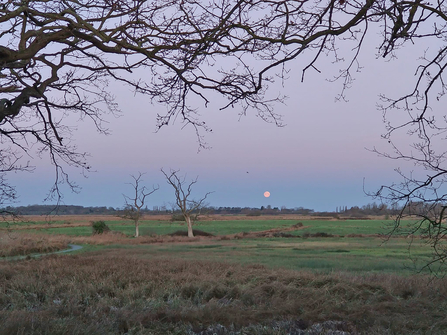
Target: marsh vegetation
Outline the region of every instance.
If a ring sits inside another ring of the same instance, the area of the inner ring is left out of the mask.
[[[63,248],[64,243],[82,244],[85,248],[70,255],[53,255],[16,261],[0,261],[0,322],[4,334],[63,334],[72,333],[133,334],[303,334],[317,325],[331,325],[348,334],[441,334],[447,331],[447,284],[446,279],[434,278],[427,272],[416,274],[409,258],[408,239],[392,238],[386,244],[379,234],[386,221],[344,221],[302,220],[302,226],[295,220],[247,220],[241,219],[198,222],[197,228],[213,235],[192,238],[177,236],[173,232],[187,229],[183,223],[166,220],[142,221],[140,227],[141,238],[133,238],[134,226],[123,221],[105,220],[112,232],[93,235],[88,221],[75,223],[73,218],[62,218],[60,222],[43,223],[34,221],[20,224],[12,234],[5,229],[1,241],[14,233],[15,241],[43,241],[50,248]],[[411,253],[418,266],[430,259],[430,248],[415,236]],[[273,235],[282,230],[287,235]]]

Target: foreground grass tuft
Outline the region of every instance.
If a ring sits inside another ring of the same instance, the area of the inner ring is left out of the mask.
[[[249,334],[287,334],[286,328],[273,328],[278,325],[298,324],[305,329],[326,322],[340,322],[353,334],[441,334],[447,332],[447,300],[447,279],[440,279],[431,282],[424,276],[405,277],[387,274],[373,274],[357,275],[345,273],[318,274],[304,271],[275,270],[259,265],[241,265],[208,261],[181,260],[174,257],[156,257],[147,260],[145,250],[137,249],[124,250],[112,249],[89,254],[70,256],[49,256],[39,259],[0,263],[0,322],[3,334],[70,334],[75,333],[122,334],[204,334],[207,329],[221,328],[223,334],[247,330]]]

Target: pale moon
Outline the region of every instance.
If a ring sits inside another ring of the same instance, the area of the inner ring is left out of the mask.
[[[264,197],[268,198],[269,196],[270,198],[270,192],[266,191],[265,193],[264,191]]]

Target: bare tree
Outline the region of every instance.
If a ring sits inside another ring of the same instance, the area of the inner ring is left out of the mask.
[[[142,180],[143,173],[139,172],[137,176],[131,175],[134,181],[128,184],[132,186],[134,192],[133,196],[129,196],[123,195],[126,203],[125,207],[120,216],[124,218],[129,219],[133,221],[135,225],[135,237],[139,237],[139,222],[142,216],[141,210],[145,204],[146,198],[160,188],[157,186],[153,186],[152,190],[149,191],[146,187],[141,185],[143,181]]]
[[[100,131],[107,132],[102,123],[105,112],[120,113],[109,89],[109,81],[117,81],[148,97],[151,101],[167,105],[166,114],[157,115],[158,128],[168,125],[178,117],[197,131],[200,146],[206,146],[201,131],[211,130],[198,113],[197,97],[207,106],[216,92],[227,99],[222,109],[239,105],[240,115],[253,111],[266,121],[281,125],[281,118],[272,107],[286,98],[269,88],[270,83],[287,79],[288,65],[292,62],[302,64],[302,81],[309,71],[322,71],[322,63],[329,61],[340,68],[340,74],[334,80],[341,80],[340,99],[344,99],[346,91],[353,83],[353,74],[361,68],[359,56],[367,39],[378,32],[377,59],[394,60],[406,44],[417,44],[421,41],[433,41],[434,48],[421,50],[418,67],[408,70],[415,74],[414,86],[408,93],[395,97],[383,94],[380,105],[387,129],[384,138],[391,144],[391,150],[382,154],[388,158],[415,163],[417,172],[399,170],[403,182],[384,187],[374,195],[386,202],[398,202],[404,206],[420,201],[434,208],[442,208],[446,203],[445,183],[447,175],[445,146],[447,123],[441,103],[447,89],[443,76],[447,65],[447,6],[444,0],[430,2],[419,0],[312,1],[304,0],[175,0],[171,1],[117,0],[42,0],[26,1],[4,0],[0,6],[0,142],[4,148],[14,147],[29,156],[36,147],[38,155],[47,154],[54,165],[56,178],[49,195],[60,199],[59,185],[64,182],[74,189],[65,168],[68,164],[88,171],[84,153],[79,152],[70,140],[71,134],[63,119],[72,114],[92,120]],[[422,212],[422,224],[426,229],[445,228],[444,210]],[[397,144],[395,135],[402,131],[411,143]],[[389,116],[392,111],[402,111],[397,121],[391,122]],[[1,151],[1,160],[8,160],[12,151]],[[19,160],[14,164],[15,168],[25,165]]]
[[[198,200],[194,200],[190,199],[191,194],[193,185],[197,183],[198,177],[188,183],[186,181],[186,175],[182,176],[178,176],[179,170],[172,170],[172,168],[168,174],[162,168],[161,171],[164,175],[166,177],[167,183],[173,187],[175,192],[175,204],[180,210],[187,224],[188,232],[188,237],[194,237],[192,226],[193,226],[192,217],[193,214],[199,212],[204,205],[204,203],[209,194],[214,192],[210,192],[206,193],[203,197]]]

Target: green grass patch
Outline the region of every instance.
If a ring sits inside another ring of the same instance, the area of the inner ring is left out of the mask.
[[[335,235],[362,234],[368,235],[373,234],[384,234],[388,232],[393,220],[354,220],[336,221],[314,220],[300,220],[306,228],[299,230],[286,232],[294,235],[313,234],[321,232]],[[232,221],[199,221],[195,223],[195,228],[205,231],[214,235],[227,235],[245,232],[254,232],[282,228],[286,229],[297,223],[297,220],[234,220]],[[159,235],[164,235],[172,233],[178,230],[186,230],[184,223],[163,221],[144,220],[140,222],[140,232],[142,236]],[[39,231],[51,234],[60,234],[84,236],[91,234],[91,227],[87,226],[74,227],[67,223],[65,227],[52,228],[51,226],[56,224],[63,224],[63,221],[55,221],[48,224],[48,228],[44,227]],[[133,223],[120,220],[105,221],[111,230],[118,231],[128,235],[133,235],[135,230]],[[20,223],[21,227],[28,225],[31,229],[36,224],[42,225],[42,223],[32,223]]]
[[[299,237],[306,233],[313,234],[319,232],[342,236],[353,234],[370,235],[380,233],[381,229],[393,221],[365,220],[357,220],[337,221],[301,220],[306,228],[288,232],[299,236],[295,238],[265,238],[213,241],[199,243],[169,243],[139,246],[120,245],[120,248],[143,248],[149,256],[160,253],[180,258],[222,260],[247,264],[252,263],[259,263],[272,267],[282,267],[290,269],[308,269],[325,272],[338,270],[349,271],[377,271],[409,273],[412,266],[410,256],[419,265],[429,261],[431,256],[431,248],[415,243],[409,251],[406,239],[391,239],[386,243],[379,237],[333,237],[307,238]],[[297,220],[235,220],[233,221],[216,221],[198,222],[194,227],[218,236],[254,231],[261,231],[277,228],[286,229],[297,223]],[[142,236],[165,235],[180,230],[186,230],[186,226],[179,222],[155,221],[143,220],[140,224],[140,232]],[[52,227],[26,230],[30,232],[37,232],[41,234],[64,234],[70,236],[87,236],[93,234],[90,226],[75,227],[68,225],[60,228]],[[133,236],[135,232],[134,224],[121,221],[106,221],[111,230]],[[86,248],[82,252],[93,251],[103,247]]]
[[[407,242],[399,239],[383,245],[380,238],[340,238],[330,243],[326,239],[300,240],[291,241],[278,238],[267,241],[258,239],[225,241],[218,244],[212,241],[207,244],[198,245],[194,243],[184,243],[130,246],[125,245],[120,248],[137,248],[145,251],[141,257],[146,258],[165,255],[171,257],[189,260],[199,259],[203,260],[224,261],[246,264],[262,264],[272,268],[283,268],[296,270],[305,269],[325,273],[335,271],[362,272],[390,272],[404,274],[414,273],[414,265],[409,257]],[[430,260],[430,249],[423,245],[418,246],[414,245],[411,255],[419,260],[415,265],[421,265]]]

